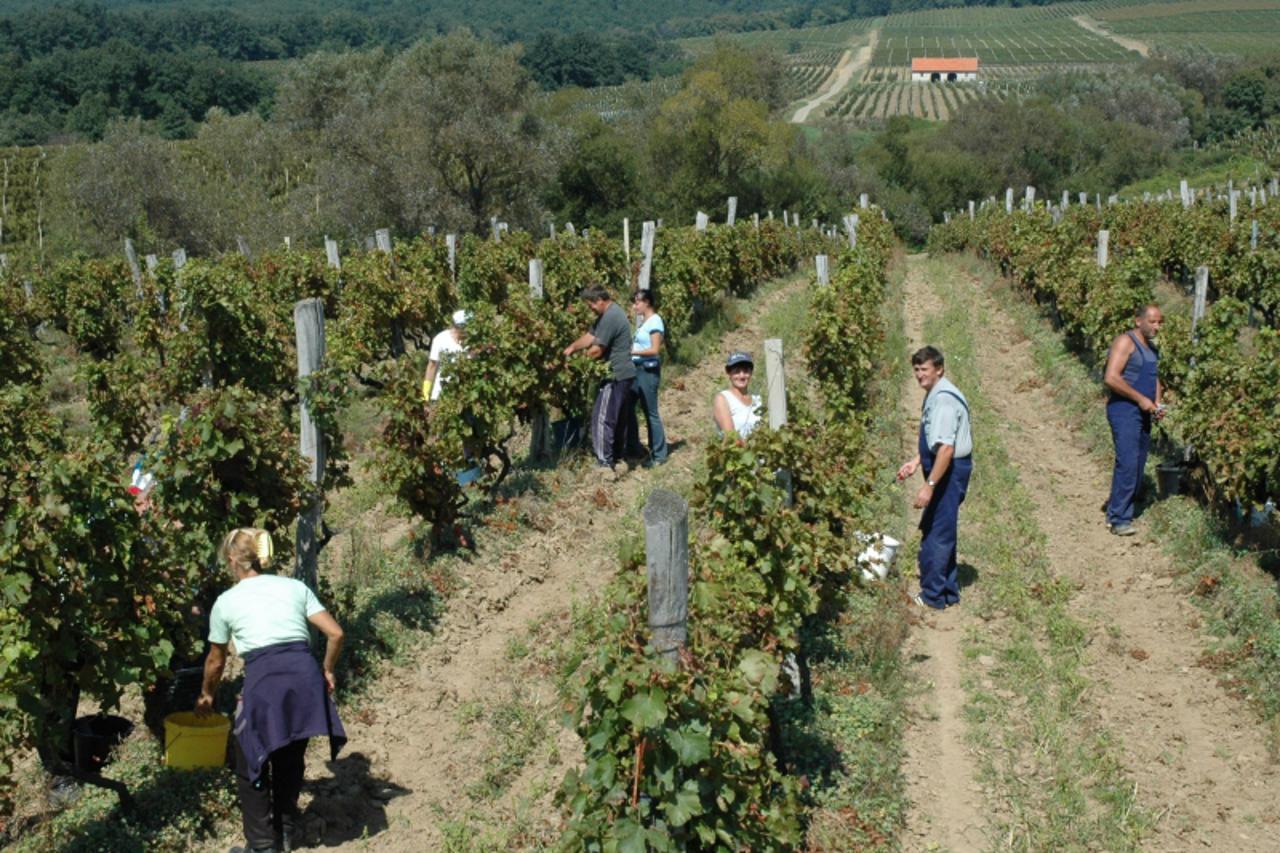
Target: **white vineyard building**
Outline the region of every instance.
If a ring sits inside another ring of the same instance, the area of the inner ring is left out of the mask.
[[[963,58],[938,58],[918,57],[912,59],[911,74],[911,82],[960,82],[977,80],[979,61],[977,57]]]

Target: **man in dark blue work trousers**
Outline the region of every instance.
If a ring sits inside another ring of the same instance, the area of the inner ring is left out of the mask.
[[[972,469],[972,440],[970,414],[967,401],[956,386],[944,376],[944,359],[942,353],[932,346],[925,346],[911,356],[915,380],[926,392],[919,429],[918,454],[899,469],[897,476],[900,482],[921,469],[926,482],[916,495],[913,506],[924,510],[920,523],[922,538],[918,556],[921,590],[913,599],[918,604],[940,609],[959,603],[957,572],[957,529],[959,508],[966,495]]]
[[[1143,476],[1150,440],[1152,422],[1163,416],[1161,401],[1162,388],[1158,376],[1158,355],[1153,345],[1163,322],[1160,307],[1146,303],[1135,312],[1133,328],[1115,338],[1110,347],[1103,381],[1110,391],[1106,411],[1114,442],[1116,455],[1110,495],[1106,508],[1107,523],[1113,535],[1128,536],[1136,532],[1132,524],[1136,494]]]

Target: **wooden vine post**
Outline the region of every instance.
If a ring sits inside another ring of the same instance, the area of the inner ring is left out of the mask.
[[[866,193],[861,193],[859,197],[859,205],[860,209],[869,209],[869,195]]]
[[[707,214],[701,211],[697,211],[695,223],[695,227],[698,232],[704,232],[707,230],[709,222],[709,218]]]
[[[735,195],[728,198],[726,224],[732,226],[736,223],[736,218],[738,199]]]
[[[826,286],[830,284],[829,263],[828,255],[820,254],[815,257],[816,276],[818,285]]]
[[[296,535],[296,551],[294,576],[315,590],[317,582],[317,565],[320,546],[319,535],[322,520],[323,500],[322,487],[326,461],[324,443],[305,396],[300,403],[300,448],[302,456],[310,463],[309,479],[316,489],[313,501],[299,516]],[[323,302],[317,298],[308,298],[295,303],[294,313],[299,379],[305,379],[321,367],[325,353],[324,320]]]
[[[544,463],[551,460],[554,454],[554,438],[550,423],[549,413],[544,405],[540,404],[532,413],[531,424],[530,461],[537,463]],[[528,261],[528,277],[530,298],[541,301],[544,297],[544,263],[541,259],[535,258]]]
[[[124,250],[135,286],[136,293],[140,299],[142,293],[142,273],[137,254],[133,242],[130,238],[126,238],[124,242]]]
[[[450,233],[446,235],[446,244],[448,259],[448,263],[451,275],[456,280],[457,273],[457,256],[458,236],[454,233]]]
[[[1109,261],[1109,230],[1104,229],[1097,232],[1097,248],[1096,255],[1098,268],[1106,269]]]
[[[339,250],[337,242],[325,236],[325,246],[327,263],[329,267],[340,270],[341,264]]]
[[[680,652],[687,640],[689,573],[688,523],[689,505],[682,497],[666,489],[655,489],[647,499],[643,510],[648,596],[648,623],[654,653],[677,665]]]
[[[1007,214],[1012,214],[1014,207],[1014,191],[1012,187],[1008,187],[1006,191],[1005,206]]]
[[[623,218],[623,245],[626,262],[630,265],[631,255],[631,245],[629,223],[629,218]]]
[[[785,371],[783,355],[783,343],[781,339],[765,339],[765,348],[767,401],[770,430],[778,430],[787,424],[787,397],[785,385]],[[793,483],[791,471],[784,469],[775,471],[776,483],[785,491],[787,507],[793,503]]]

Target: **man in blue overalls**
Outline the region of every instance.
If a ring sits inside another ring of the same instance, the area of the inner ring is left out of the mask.
[[[1158,355],[1152,346],[1163,322],[1161,309],[1152,303],[1140,307],[1135,313],[1134,328],[1116,337],[1111,344],[1103,380],[1111,393],[1106,408],[1116,453],[1110,496],[1106,508],[1107,523],[1113,535],[1128,536],[1136,532],[1132,525],[1136,492],[1142,480],[1150,439],[1152,420],[1162,417],[1163,408],[1160,404],[1162,390],[1157,371]]]
[[[944,377],[944,359],[942,353],[931,345],[914,352],[911,359],[916,382],[926,391],[919,431],[918,454],[899,469],[898,480],[904,480],[921,468],[926,481],[917,494],[912,506],[924,510],[920,523],[922,538],[918,556],[921,590],[913,599],[916,603],[941,609],[959,602],[956,559],[958,512],[966,494],[972,469],[972,440],[970,414],[967,401],[956,386]]]

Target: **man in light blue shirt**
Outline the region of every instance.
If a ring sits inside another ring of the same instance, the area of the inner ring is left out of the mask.
[[[966,495],[972,468],[972,435],[968,403],[959,389],[944,376],[944,357],[935,347],[926,346],[912,355],[913,372],[918,383],[926,392],[919,431],[918,454],[899,469],[898,480],[904,480],[921,468],[926,481],[917,494],[912,506],[924,510],[920,523],[922,538],[918,557],[921,591],[913,598],[917,603],[940,609],[959,602],[956,555],[958,510]]]

